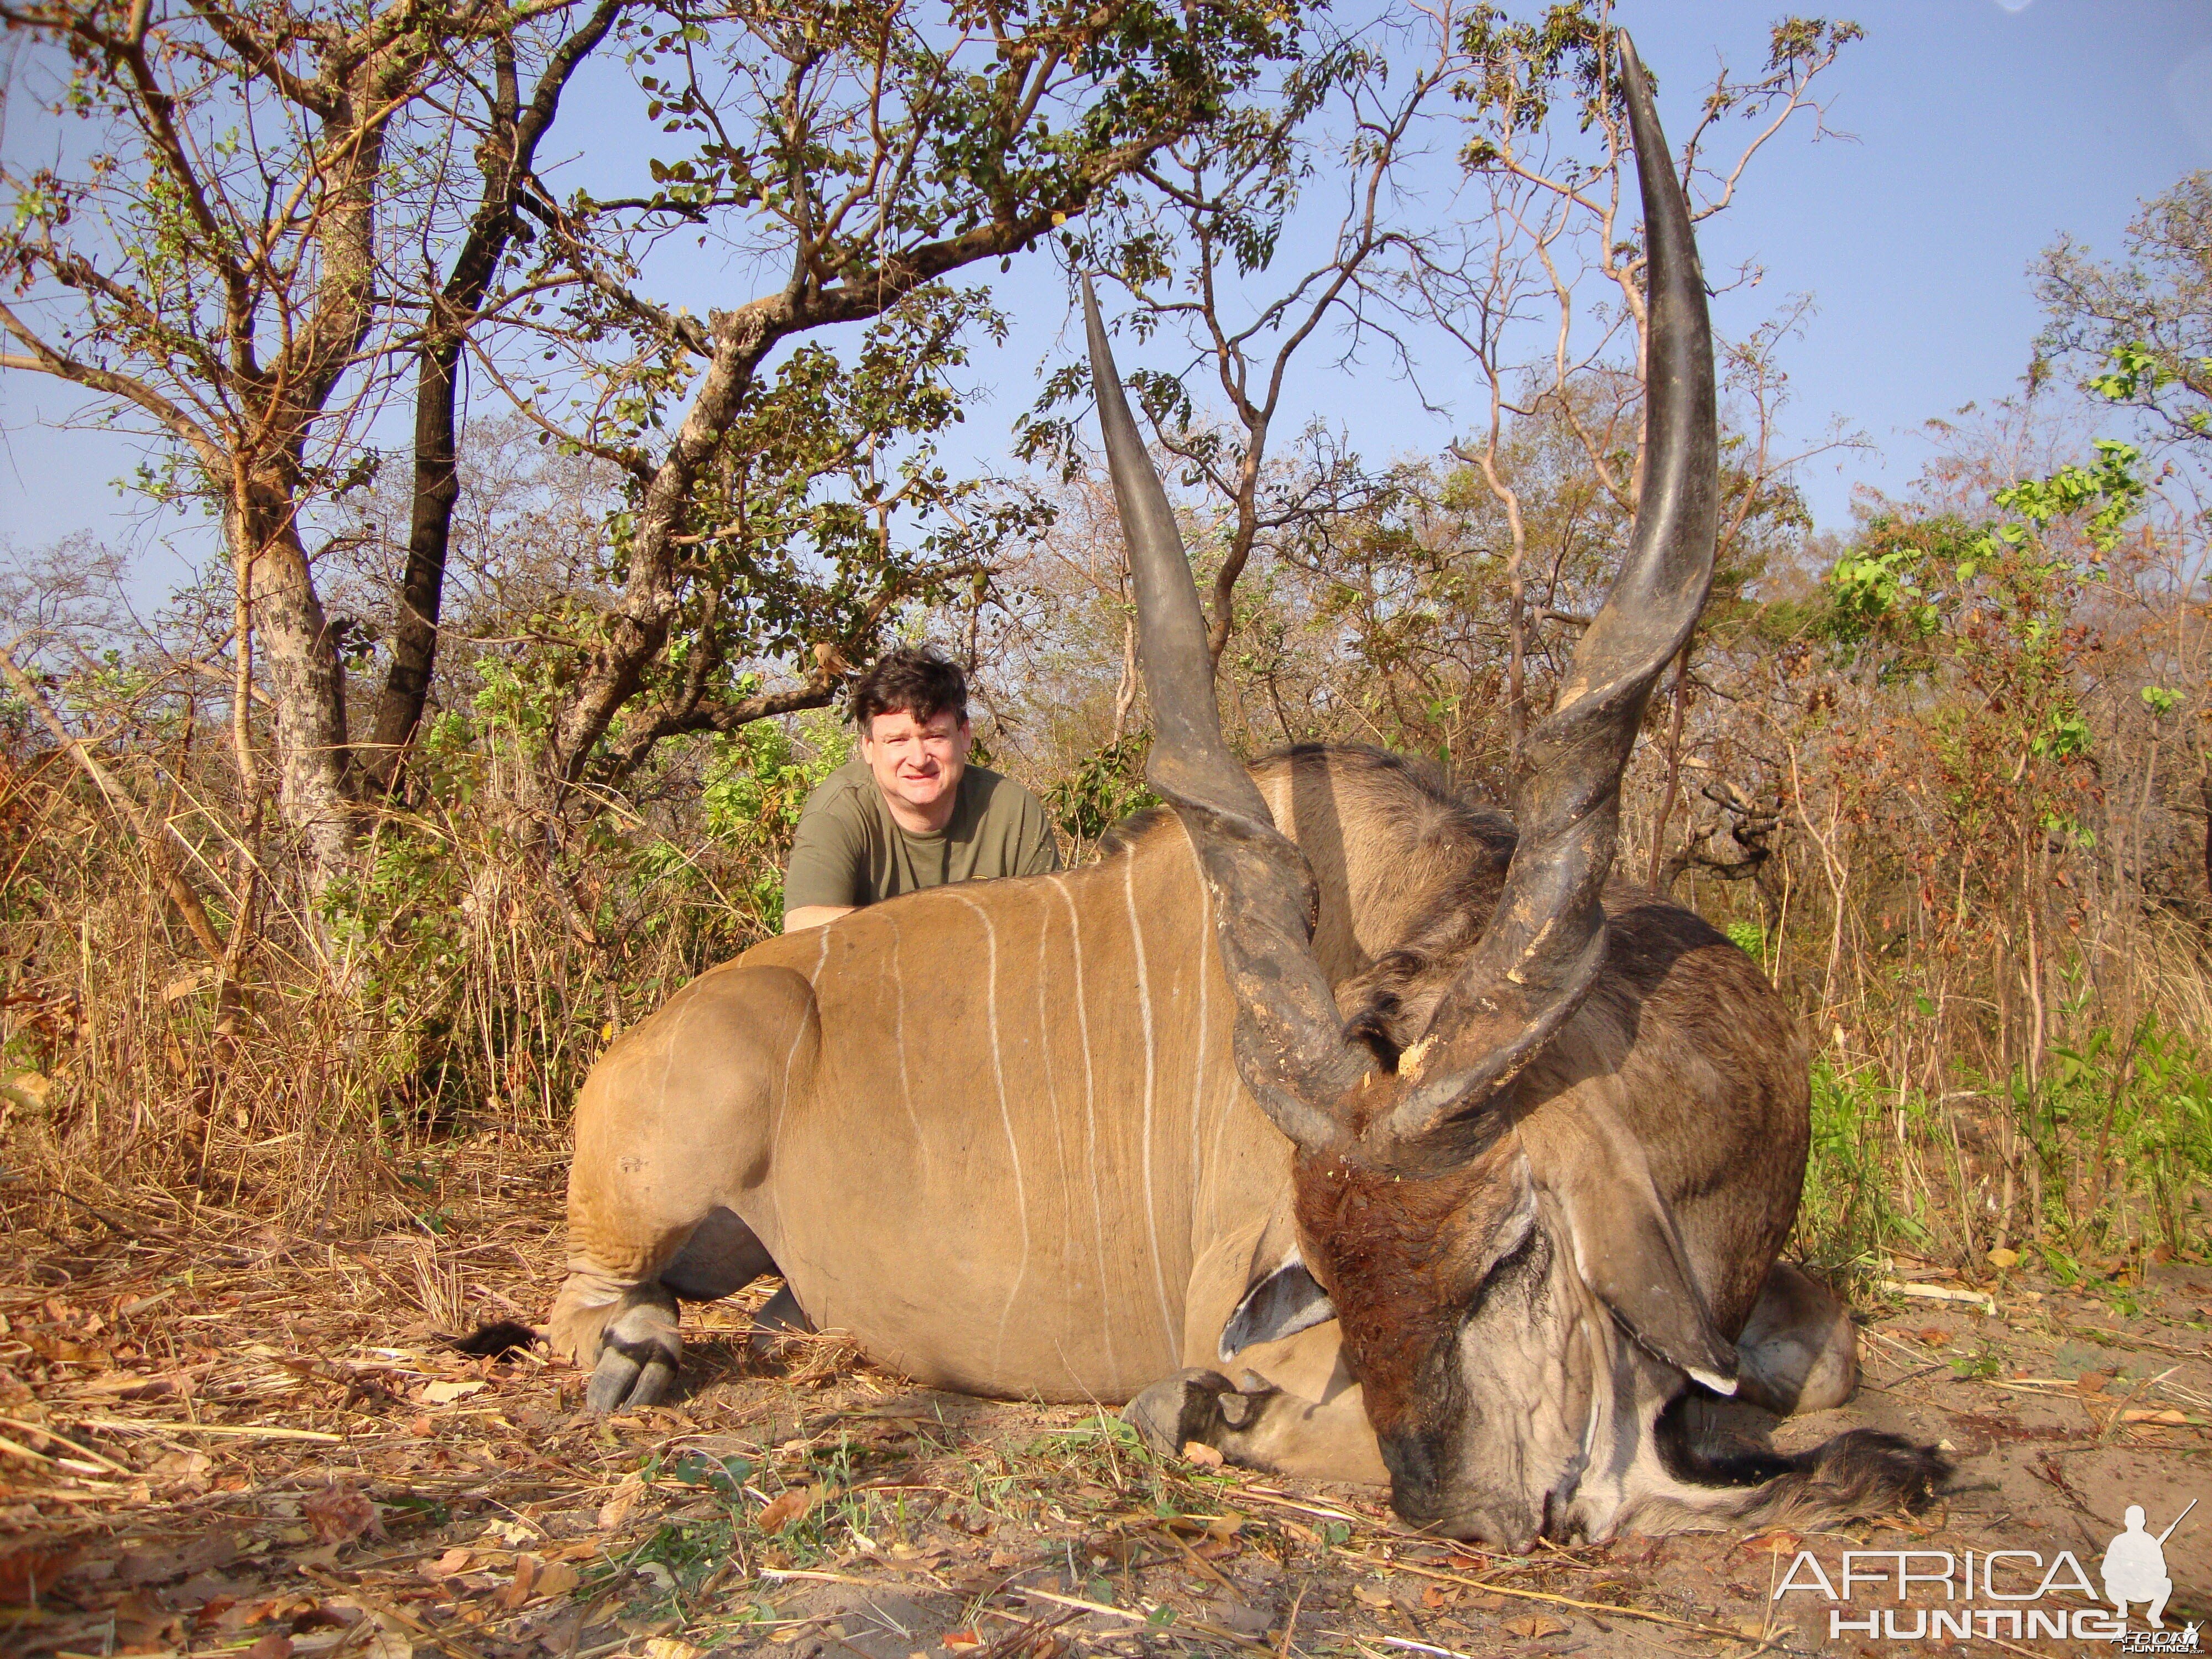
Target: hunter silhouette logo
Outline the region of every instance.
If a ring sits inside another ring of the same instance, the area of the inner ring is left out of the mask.
[[[2164,1531],[2153,1537],[2145,1528],[2145,1511],[2141,1505],[2129,1505],[2124,1513],[2125,1529],[2112,1540],[2102,1559],[2101,1573],[2106,1600],[2113,1605],[2119,1618],[2125,1620],[2130,1602],[2146,1603],[2145,1621],[2154,1630],[2164,1630],[2161,1615],[2173,1587],[2166,1568],[2163,1545],[2197,1504],[2194,1498]]]
[[[1773,1602],[1806,1593],[1829,1602],[1827,1637],[1832,1641],[1854,1634],[1885,1643],[1921,1643],[1978,1637],[2004,1644],[2028,1638],[2113,1644],[2121,1653],[2199,1653],[2199,1627],[2168,1628],[2162,1619],[2173,1589],[2164,1547],[2197,1505],[2193,1498],[2162,1532],[2149,1532],[2143,1507],[2131,1504],[2124,1512],[2124,1529],[2112,1538],[2101,1559],[2102,1601],[2087,1570],[2073,1552],[2007,1548],[1955,1552],[1936,1549],[1844,1550],[1835,1575],[1814,1551],[1799,1549],[1769,1596]],[[2145,1627],[2130,1627],[2130,1609],[2138,1609]]]

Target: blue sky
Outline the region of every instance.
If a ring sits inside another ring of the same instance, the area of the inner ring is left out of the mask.
[[[1740,333],[1801,292],[1818,304],[1805,337],[1785,350],[1795,399],[1786,425],[1801,438],[1840,418],[1873,440],[1875,451],[1810,465],[1801,477],[1822,528],[1846,527],[1853,485],[1901,489],[1925,459],[1922,422],[2017,391],[2040,319],[2026,270],[2039,250],[2069,232],[2101,254],[2118,254],[2136,204],[2192,168],[2212,167],[2212,8],[2197,0],[1887,0],[1835,9],[1867,28],[1826,82],[1827,123],[1850,139],[1787,135],[1759,157],[1738,204],[1702,232],[1707,270],[1717,275],[1749,259],[1765,269],[1759,288],[1723,296],[1716,316],[1723,332]],[[86,528],[143,550],[148,575],[195,551],[196,532],[144,522],[110,486],[137,459],[115,438],[55,428],[75,404],[68,390],[34,374],[0,371],[0,530],[22,547]],[[1740,68],[1755,64],[1777,7],[1748,0],[1622,0],[1618,13],[1662,79],[1662,113],[1671,133],[1686,131],[1698,88],[1722,57]],[[1008,423],[1034,394],[1037,375],[1073,345],[1057,274],[1038,258],[998,279],[1000,303],[1018,319],[1013,339],[976,365],[979,393],[959,449],[984,463],[1003,456]],[[1376,362],[1340,375],[1316,359],[1296,382],[1299,410],[1346,418],[1370,456],[1437,447],[1453,434]],[[709,256],[689,256],[665,273],[672,295],[698,313],[750,294],[750,284]],[[564,182],[629,161],[588,127],[568,135],[582,155]],[[20,101],[9,121],[9,150],[52,137],[25,120]],[[1150,358],[1125,347],[1123,370]]]

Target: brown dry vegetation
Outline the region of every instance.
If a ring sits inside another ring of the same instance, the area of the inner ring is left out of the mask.
[[[1771,1594],[1801,1547],[1834,1562],[1843,1547],[2069,1550],[2092,1562],[2130,1501],[2162,1522],[2198,1491],[2212,1444],[2212,1269],[2156,1268],[2123,1307],[2032,1273],[2005,1274],[1984,1307],[1912,1294],[1886,1297],[1865,1328],[1868,1389],[1846,1411],[1788,1425],[1791,1444],[1868,1421],[1950,1443],[1963,1474],[1937,1511],[1831,1536],[1697,1534],[1501,1558],[1407,1534],[1370,1492],[1152,1461],[1109,1413],[987,1402],[916,1390],[821,1338],[750,1361],[738,1304],[691,1311],[685,1395],[672,1407],[603,1422],[580,1413],[580,1376],[533,1358],[463,1359],[439,1334],[543,1306],[554,1286],[562,1159],[526,1137],[491,1135],[456,1146],[438,1197],[452,1227],[428,1234],[403,1201],[371,1201],[321,1238],[210,1203],[179,1212],[157,1188],[115,1194],[42,1222],[37,1285],[4,1294],[0,1405],[0,1617],[16,1654],[156,1652],[514,1656],[785,1650],[799,1659],[1224,1651],[1389,1656],[1413,1641],[1463,1653],[1828,1651],[1826,1602]],[[2212,1589],[2203,1555],[2172,1549],[2178,1609],[2199,1617]],[[1959,1281],[1925,1263],[1899,1263],[1905,1281],[1952,1291]],[[1888,1604],[1862,1589],[1845,1616]]]

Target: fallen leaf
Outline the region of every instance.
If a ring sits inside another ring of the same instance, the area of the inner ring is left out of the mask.
[[[645,1486],[641,1478],[633,1472],[623,1476],[599,1510],[596,1525],[602,1531],[617,1529],[627,1521],[644,1493]]]
[[[1182,1455],[1186,1461],[1210,1469],[1217,1469],[1223,1467],[1225,1461],[1222,1453],[1211,1446],[1200,1442],[1191,1441],[1184,1443],[1182,1449]]]
[[[2074,1383],[2075,1391],[2084,1396],[2091,1396],[2102,1393],[2112,1380],[2113,1375],[2111,1371],[2089,1371],[2077,1376]]]
[[[1504,1628],[1510,1633],[1526,1639],[1533,1639],[1565,1632],[1569,1627],[1565,1624],[1547,1615],[1537,1613],[1504,1621]]]
[[[27,1605],[40,1598],[76,1558],[76,1548],[64,1546],[47,1547],[25,1544],[0,1555],[0,1604]]]
[[[48,1079],[37,1072],[24,1072],[0,1078],[0,1096],[12,1100],[25,1110],[33,1114],[43,1114],[51,1085]]]
[[[957,1652],[971,1651],[982,1646],[981,1637],[973,1629],[951,1632],[941,1638],[941,1644],[950,1651]]]
[[[2171,1408],[2131,1408],[2122,1411],[2121,1420],[2124,1423],[2151,1423],[2176,1425],[2185,1425],[2189,1420],[2181,1411]]]
[[[1504,1597],[1487,1593],[1473,1593],[1465,1597],[1462,1605],[1470,1610],[1493,1613],[1504,1610],[1508,1604]]]
[[[1431,1584],[1423,1591],[1421,1600],[1424,1607],[1432,1612],[1441,1611],[1450,1604],[1453,1599],[1452,1594],[1441,1586]]]
[[[1795,1554],[1802,1546],[1802,1539],[1792,1532],[1778,1529],[1756,1535],[1746,1540],[1744,1547],[1753,1553],[1780,1556]]]
[[[535,1598],[556,1597],[565,1595],[574,1589],[581,1581],[581,1575],[577,1568],[565,1561],[548,1560],[540,1568],[532,1590]]]
[[[1391,1596],[1380,1588],[1364,1582],[1354,1583],[1352,1588],[1354,1597],[1365,1605],[1380,1608],[1390,1607],[1395,1605]]]
[[[447,1577],[464,1571],[473,1559],[473,1552],[466,1547],[453,1547],[434,1560],[425,1560],[418,1565],[418,1570],[424,1577],[434,1579]]]
[[[756,1516],[756,1524],[764,1532],[780,1531],[802,1518],[811,1507],[815,1492],[813,1487],[793,1487],[765,1505]]]
[[[415,1648],[413,1643],[394,1632],[380,1627],[370,1638],[363,1651],[366,1659],[414,1659]]]
[[[1751,1616],[1740,1616],[1730,1621],[1734,1628],[1745,1636],[1755,1641],[1763,1638],[1766,1632],[1766,1626],[1762,1619]]]
[[[647,1639],[643,1648],[644,1659],[701,1659],[706,1650],[678,1638],[667,1636],[657,1636]]]
[[[282,1632],[272,1632],[260,1638],[243,1652],[240,1659],[290,1659],[295,1647],[289,1636]]]
[[[177,1551],[148,1547],[126,1551],[118,1562],[117,1580],[126,1586],[164,1583],[226,1566],[239,1554],[238,1540],[229,1533],[211,1533]]]
[[[1988,1251],[1986,1259],[1990,1265],[2001,1270],[2009,1269],[2018,1265],[2021,1259],[2020,1253],[2008,1248],[1996,1248]]]
[[[539,1571],[544,1565],[538,1556],[520,1553],[516,1559],[512,1580],[501,1592],[498,1598],[501,1605],[510,1611],[519,1608],[532,1598]]]
[[[448,1404],[484,1389],[489,1385],[482,1380],[436,1380],[425,1384],[422,1399],[428,1404]]]
[[[365,1495],[349,1486],[335,1485],[303,1500],[301,1509],[319,1540],[326,1545],[343,1545],[366,1534],[379,1540],[386,1536],[374,1504]]]
[[[204,1451],[180,1449],[165,1454],[152,1465],[148,1473],[167,1482],[185,1482],[204,1481],[213,1465],[210,1457]]]

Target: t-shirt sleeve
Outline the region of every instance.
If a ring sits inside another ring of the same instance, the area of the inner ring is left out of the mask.
[[[868,902],[865,888],[867,866],[866,835],[850,798],[851,788],[835,778],[815,789],[802,811],[785,878],[784,904],[786,914],[809,906],[857,906]]]
[[[1016,874],[1025,876],[1050,873],[1061,868],[1060,852],[1049,818],[1041,802],[1024,791],[1023,854]]]

